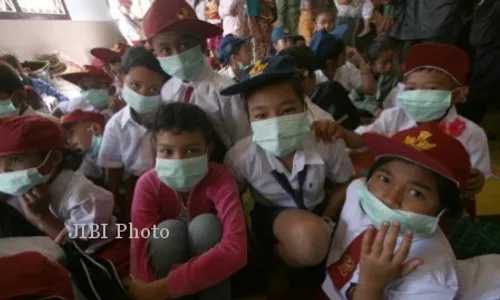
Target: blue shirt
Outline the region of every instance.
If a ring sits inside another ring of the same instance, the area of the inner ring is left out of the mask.
[[[40,95],[40,97],[48,96],[52,96],[56,98],[59,104],[61,102],[69,101],[69,98],[64,95],[45,81],[41,79],[33,77],[30,77],[31,83],[31,85],[36,92]]]

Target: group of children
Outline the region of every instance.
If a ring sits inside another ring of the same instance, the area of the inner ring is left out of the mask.
[[[223,37],[218,55],[226,67],[219,72],[212,69],[205,56],[206,40],[220,34],[221,28],[198,19],[193,9],[183,0],[156,0],[144,17],[144,32],[151,49],[134,46],[102,68],[88,66],[84,72],[66,74],[62,78],[81,87],[81,104],[58,119],[35,111],[26,102],[25,88],[15,68],[0,62],[0,200],[0,238],[46,236],[62,246],[70,240],[81,241],[90,255],[112,260],[123,278],[130,274],[127,284],[130,299],[232,299],[231,278],[246,268],[253,245],[287,267],[290,282],[288,290],[278,297],[294,299],[498,299],[500,284],[494,277],[500,270],[500,256],[488,255],[458,262],[439,223],[464,212],[464,199],[474,199],[491,173],[487,139],[482,128],[457,114],[454,105],[467,99],[467,54],[452,45],[422,44],[413,47],[406,56],[400,84],[395,47],[387,40],[373,42],[363,57],[322,21],[307,47],[304,39],[280,29],[272,38],[277,54],[252,61],[248,39],[229,34]],[[1,266],[16,266],[0,277],[1,299],[26,296],[74,298],[67,271],[34,252],[0,258]],[[131,230],[150,233],[154,228],[168,231],[168,237],[151,234],[117,240],[117,223],[130,221]],[[365,177],[355,171],[359,153],[368,153],[370,160]],[[240,198],[247,192],[255,204],[247,217]],[[70,163],[75,152],[84,158],[76,168]],[[56,281],[43,280],[49,273],[62,277]],[[34,278],[27,288],[25,278]]]

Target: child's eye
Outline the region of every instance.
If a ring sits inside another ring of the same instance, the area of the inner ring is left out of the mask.
[[[381,182],[385,183],[389,183],[389,178],[385,176],[381,175],[379,175],[378,178]]]
[[[169,47],[164,47],[160,49],[160,53],[167,56],[171,55],[171,51]]]
[[[191,155],[193,154],[196,154],[200,152],[198,149],[193,148],[192,149],[188,149],[187,148],[186,153]]]
[[[296,112],[296,109],[294,108],[286,108],[288,109],[284,109],[282,113],[285,114],[292,114]]]
[[[413,197],[417,198],[421,198],[423,195],[423,193],[418,190],[414,189],[413,189],[409,191],[409,194]]]
[[[256,119],[261,120],[266,119],[266,115],[264,114],[258,114],[253,117]]]

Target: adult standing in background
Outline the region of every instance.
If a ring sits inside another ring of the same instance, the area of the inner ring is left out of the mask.
[[[299,18],[300,14],[301,0],[276,0],[277,12],[277,26],[283,26],[289,30],[294,34],[298,32]]]
[[[230,34],[234,35],[241,38],[245,36],[246,32],[245,16],[244,13],[245,0],[220,0],[219,5],[219,15],[221,19],[222,17],[223,36]]]
[[[273,28],[273,24],[276,20],[277,16],[276,9],[276,0],[246,0],[248,20],[249,30],[254,42],[254,59],[257,60],[266,56],[269,52],[271,44],[271,35]]]

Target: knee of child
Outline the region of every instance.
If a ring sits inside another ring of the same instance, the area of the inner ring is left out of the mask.
[[[168,219],[170,220],[165,220],[156,225],[149,236],[148,243],[154,245],[161,245],[161,247],[171,244],[181,245],[186,244],[188,232],[187,225],[185,221],[174,219]]]
[[[222,226],[220,221],[215,214],[202,214],[197,216],[189,222],[188,230],[190,247],[194,255],[195,254],[200,254],[206,251],[215,245],[220,242],[222,235]]]

